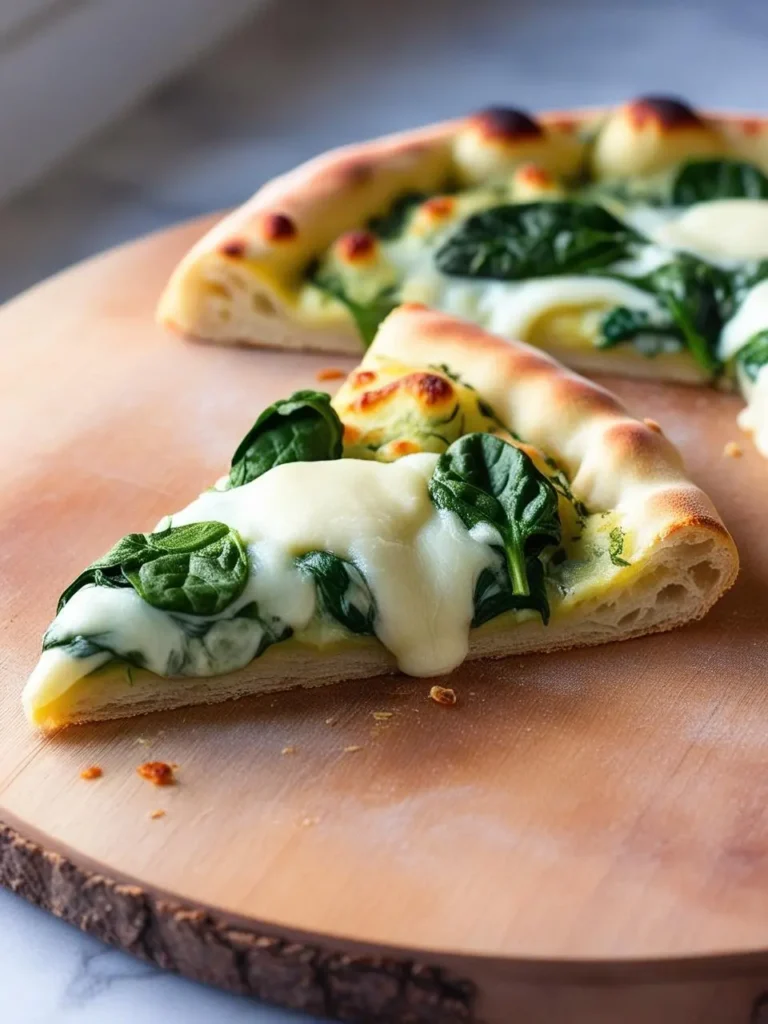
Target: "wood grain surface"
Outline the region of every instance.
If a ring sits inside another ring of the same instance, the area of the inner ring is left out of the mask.
[[[151,528],[161,515],[185,504],[222,471],[242,434],[265,404],[295,388],[316,386],[316,371],[343,359],[208,347],[183,341],[152,326],[152,307],[174,261],[207,224],[197,222],[106,254],[36,288],[0,311],[0,612],[4,626],[0,655],[0,819],[12,827],[13,871],[0,853],[0,878],[11,885],[28,849],[63,855],[74,870],[134,884],[145,897],[196,909],[226,927],[308,944],[307,948],[368,953],[444,967],[478,991],[465,1020],[509,1021],[746,1022],[768,977],[768,708],[765,617],[768,606],[768,467],[735,428],[738,399],[702,390],[608,379],[636,415],[654,417],[682,448],[693,477],[710,492],[739,545],[743,568],[737,584],[704,621],[677,632],[583,651],[474,664],[451,677],[460,702],[449,709],[428,700],[428,682],[403,678],[372,680],[72,729],[45,739],[29,730],[18,698],[63,585],[124,532]],[[148,758],[178,763],[178,786],[156,789],[135,773]],[[349,1012],[328,1003],[319,1009],[347,1019],[453,1019]],[[83,782],[78,772],[93,762],[104,768],[101,780]],[[741,460],[722,455],[727,440],[742,444]],[[206,979],[230,984],[211,967]]]

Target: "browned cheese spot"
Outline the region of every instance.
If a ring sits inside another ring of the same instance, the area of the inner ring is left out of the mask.
[[[654,96],[639,97],[630,103],[627,109],[631,121],[636,127],[641,128],[651,124],[658,124],[665,128],[673,128],[697,126],[702,123],[699,117],[686,103],[674,98]]]
[[[485,138],[508,142],[541,137],[544,133],[541,127],[529,114],[513,108],[499,107],[491,107],[477,113],[471,118],[471,122]]]

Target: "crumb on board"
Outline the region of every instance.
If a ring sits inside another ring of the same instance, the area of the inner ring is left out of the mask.
[[[176,780],[174,774],[174,766],[161,761],[152,761],[141,764],[137,769],[137,773],[143,778],[157,786],[167,786],[175,784]]]
[[[163,809],[156,809],[149,813],[149,819],[156,820],[162,818],[166,815],[166,811]]]
[[[357,752],[363,749],[362,745],[348,745],[343,748],[345,753],[350,753]]]
[[[433,685],[429,692],[429,697],[434,701],[440,704],[448,706],[457,704],[457,696],[455,692],[452,688],[448,688],[437,685]]]
[[[332,716],[325,719],[325,724],[331,726],[335,725],[338,720],[338,716]]]
[[[319,823],[320,819],[318,816],[308,816],[303,819],[301,823],[303,827],[310,827],[315,825]]]
[[[84,780],[94,780],[103,777],[103,769],[98,765],[94,764],[87,767],[80,772],[80,778]]]
[[[394,713],[390,711],[375,711],[371,713],[373,717],[376,721],[385,721],[392,718]]]
[[[316,373],[316,379],[319,381],[327,381],[341,379],[346,376],[345,370],[333,367],[320,368]]]
[[[663,433],[662,429],[658,422],[650,418],[644,418],[643,422],[649,429],[659,434]]]
[[[740,458],[744,455],[743,450],[736,442],[730,441],[725,444],[723,451],[723,455],[730,458]]]
[[[295,753],[297,748],[293,745],[289,745],[282,748],[281,753],[283,755],[291,755]]]
[[[143,746],[149,746],[151,741],[149,739],[142,737],[138,737],[136,741],[137,744]]]

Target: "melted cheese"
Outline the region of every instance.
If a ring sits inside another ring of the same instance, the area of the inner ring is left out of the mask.
[[[316,609],[315,588],[295,566],[294,557],[312,550],[329,551],[358,565],[377,601],[376,636],[394,654],[401,671],[421,677],[450,672],[466,658],[476,578],[494,559],[487,533],[468,532],[456,515],[434,508],[426,488],[438,456],[418,453],[389,464],[350,459],[328,462],[283,464],[243,487],[225,491],[208,491],[171,519],[174,525],[210,520],[225,522],[238,530],[248,546],[252,573],[243,596],[215,621],[213,641],[209,631],[204,641],[189,636],[184,617],[169,615],[143,602],[132,590],[86,587],[77,592],[55,620],[48,635],[64,641],[84,636],[102,641],[112,653],[140,652],[148,669],[161,674],[203,675],[231,671],[248,663],[258,652],[264,629],[258,621],[232,617],[237,610],[256,600],[261,620],[289,625],[301,639],[302,629],[311,631]],[[52,700],[98,665],[90,658],[74,658],[61,648],[46,652],[26,686],[25,703],[39,706]]]
[[[768,365],[761,368],[754,383],[744,377],[741,381],[743,392],[749,404],[740,413],[738,419],[738,426],[747,433],[752,435],[753,442],[758,450],[763,456],[768,457]]]
[[[582,316],[573,343],[591,347],[598,336],[599,321],[607,310],[620,306],[648,312],[651,317],[664,315],[657,300],[646,291],[609,278],[578,276],[565,276],[535,279],[519,282],[456,279],[435,273],[409,279],[404,289],[404,300],[409,301],[422,301],[450,314],[470,318],[491,332],[509,338],[526,341],[533,339],[542,320],[559,311],[577,311]],[[550,341],[565,342],[569,340],[555,337]]]
[[[764,280],[751,289],[734,316],[725,325],[720,337],[719,354],[721,359],[728,360],[747,344],[753,336],[768,327],[768,280]]]
[[[695,204],[676,216],[670,211],[670,218],[653,230],[652,236],[658,244],[674,249],[687,251],[704,258],[731,265],[739,261],[768,257],[768,200],[738,199],[716,200]]]

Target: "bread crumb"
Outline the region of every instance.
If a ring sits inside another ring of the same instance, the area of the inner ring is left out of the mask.
[[[290,755],[295,753],[297,748],[291,745],[282,748],[281,753],[283,755]]]
[[[166,811],[163,809],[157,809],[150,812],[149,817],[150,819],[155,820],[162,818],[166,815]]]
[[[384,721],[389,719],[393,717],[393,712],[389,711],[376,711],[372,712],[373,718],[377,721]]]
[[[84,769],[80,773],[80,778],[84,780],[94,780],[103,776],[103,769],[98,765],[94,764]]]
[[[301,823],[303,827],[310,827],[315,825],[319,823],[320,819],[317,815],[313,817],[305,817]]]
[[[161,761],[155,761],[142,763],[137,769],[137,773],[143,778],[151,782],[157,786],[167,786],[175,784],[176,780],[174,776],[174,766]]]
[[[736,442],[730,441],[724,446],[723,453],[724,456],[732,458],[741,458],[744,454],[743,450]]]
[[[650,418],[644,418],[643,422],[649,429],[659,434],[663,433],[662,429],[658,422]]]
[[[332,716],[324,720],[325,724],[331,726],[335,725],[338,720],[338,716]]]
[[[429,697],[434,701],[440,704],[448,706],[457,704],[457,696],[455,692],[452,688],[447,688],[437,685],[433,685],[429,692]]]
[[[143,737],[139,737],[136,741],[137,745],[149,746],[151,741],[148,739]]]
[[[320,368],[316,373],[316,379],[319,381],[327,381],[340,379],[346,376],[345,371],[341,369],[332,367]]]
[[[344,752],[352,753],[353,752],[358,752],[364,748],[360,745],[349,745],[344,747]]]

